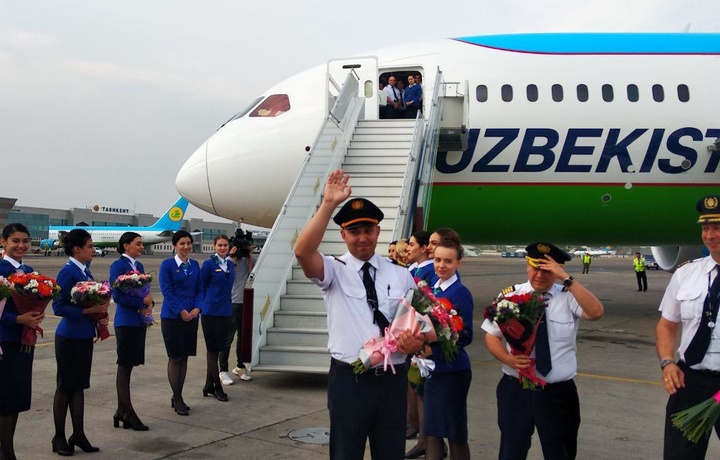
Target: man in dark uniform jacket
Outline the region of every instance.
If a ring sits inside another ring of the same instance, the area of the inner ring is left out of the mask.
[[[361,198],[350,198],[332,220],[341,227],[341,235],[349,251],[339,257],[323,255],[318,250],[332,213],[337,206],[350,197],[349,177],[340,169],[329,174],[320,208],[299,235],[295,249],[295,255],[306,276],[322,289],[328,316],[329,350],[332,358],[328,379],[328,407],[330,415],[330,458],[337,460],[361,460],[364,456],[365,444],[369,438],[372,459],[388,460],[403,459],[405,449],[405,423],[407,403],[407,370],[404,366],[406,355],[421,350],[424,340],[421,334],[414,336],[407,330],[398,336],[398,353],[393,353],[390,359],[397,371],[383,370],[383,364],[356,374],[353,364],[358,360],[360,350],[366,341],[383,335],[387,326],[394,318],[396,309],[408,290],[416,286],[407,270],[375,254],[383,213],[371,201]]]
[[[664,459],[705,459],[710,436],[704,436],[696,443],[690,441],[672,424],[671,417],[674,413],[687,409],[713,396],[720,388],[720,331],[716,328],[720,290],[720,278],[717,273],[720,262],[720,196],[707,196],[695,205],[700,215],[698,222],[701,226],[702,241],[710,253],[707,257],[699,258],[678,268],[673,275],[669,283],[659,309],[662,313],[656,329],[656,346],[662,372],[662,383],[670,395],[666,408],[664,448]],[[678,351],[679,361],[675,362],[675,346],[680,322],[682,328]],[[716,433],[720,433],[720,421],[715,426]]]

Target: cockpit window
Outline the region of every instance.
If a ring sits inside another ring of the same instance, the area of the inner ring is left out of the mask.
[[[245,109],[239,112],[229,119],[229,120],[222,124],[220,128],[221,128],[231,121],[241,118],[247,114],[253,108],[264,98],[261,96],[252,101]]]
[[[250,113],[249,117],[277,117],[290,110],[290,102],[287,94],[276,94],[268,97],[255,109]]]

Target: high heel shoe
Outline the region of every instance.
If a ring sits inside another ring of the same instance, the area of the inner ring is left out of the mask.
[[[52,439],[52,452],[57,454],[61,456],[72,456],[75,450],[71,448],[63,437],[54,436]]]
[[[189,407],[183,403],[176,403],[175,399],[171,397],[171,408],[173,408],[178,415],[184,416],[188,416],[189,414]]]
[[[218,401],[227,402],[228,398],[227,394],[220,388],[209,388],[206,386],[202,388],[203,397],[214,396]]]
[[[120,424],[120,423],[124,418],[124,414],[117,410],[113,416],[113,427],[115,428],[119,428]]]
[[[149,429],[148,425],[143,424],[141,420],[136,416],[133,418],[123,418],[123,429],[127,429],[131,428],[135,431],[148,431]]]
[[[83,437],[82,439],[76,438],[73,433],[68,440],[69,448],[74,451],[74,446],[76,445],[82,450],[87,453],[96,452],[100,450],[98,447],[92,446],[87,438]]]

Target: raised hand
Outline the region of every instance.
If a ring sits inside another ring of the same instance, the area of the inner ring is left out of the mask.
[[[346,200],[350,196],[352,191],[350,186],[348,185],[349,177],[342,169],[337,169],[330,173],[327,180],[324,191],[323,200],[333,205],[333,207],[338,205]]]

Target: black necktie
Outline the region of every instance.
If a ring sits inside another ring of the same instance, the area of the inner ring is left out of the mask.
[[[546,313],[544,313],[540,319],[536,335],[535,351],[536,353],[536,370],[544,376],[547,376],[552,369],[552,363],[549,344]]]
[[[91,280],[93,279],[90,272],[88,267],[86,267],[83,271],[85,276],[87,280]]]
[[[398,94],[395,87],[392,87],[394,96],[396,101],[397,101],[398,97]]]
[[[690,366],[701,362],[703,359],[710,343],[712,334],[718,314],[718,308],[720,304],[718,297],[720,293],[720,274],[716,276],[705,299],[700,324],[690,344],[684,353],[685,363]],[[716,265],[713,270],[718,271],[718,265]]]
[[[365,288],[368,304],[373,311],[374,323],[379,326],[381,335],[384,336],[385,328],[389,326],[389,322],[378,307],[378,300],[376,291],[374,281],[370,273],[371,264],[366,261],[362,267],[363,275],[363,284]]]

